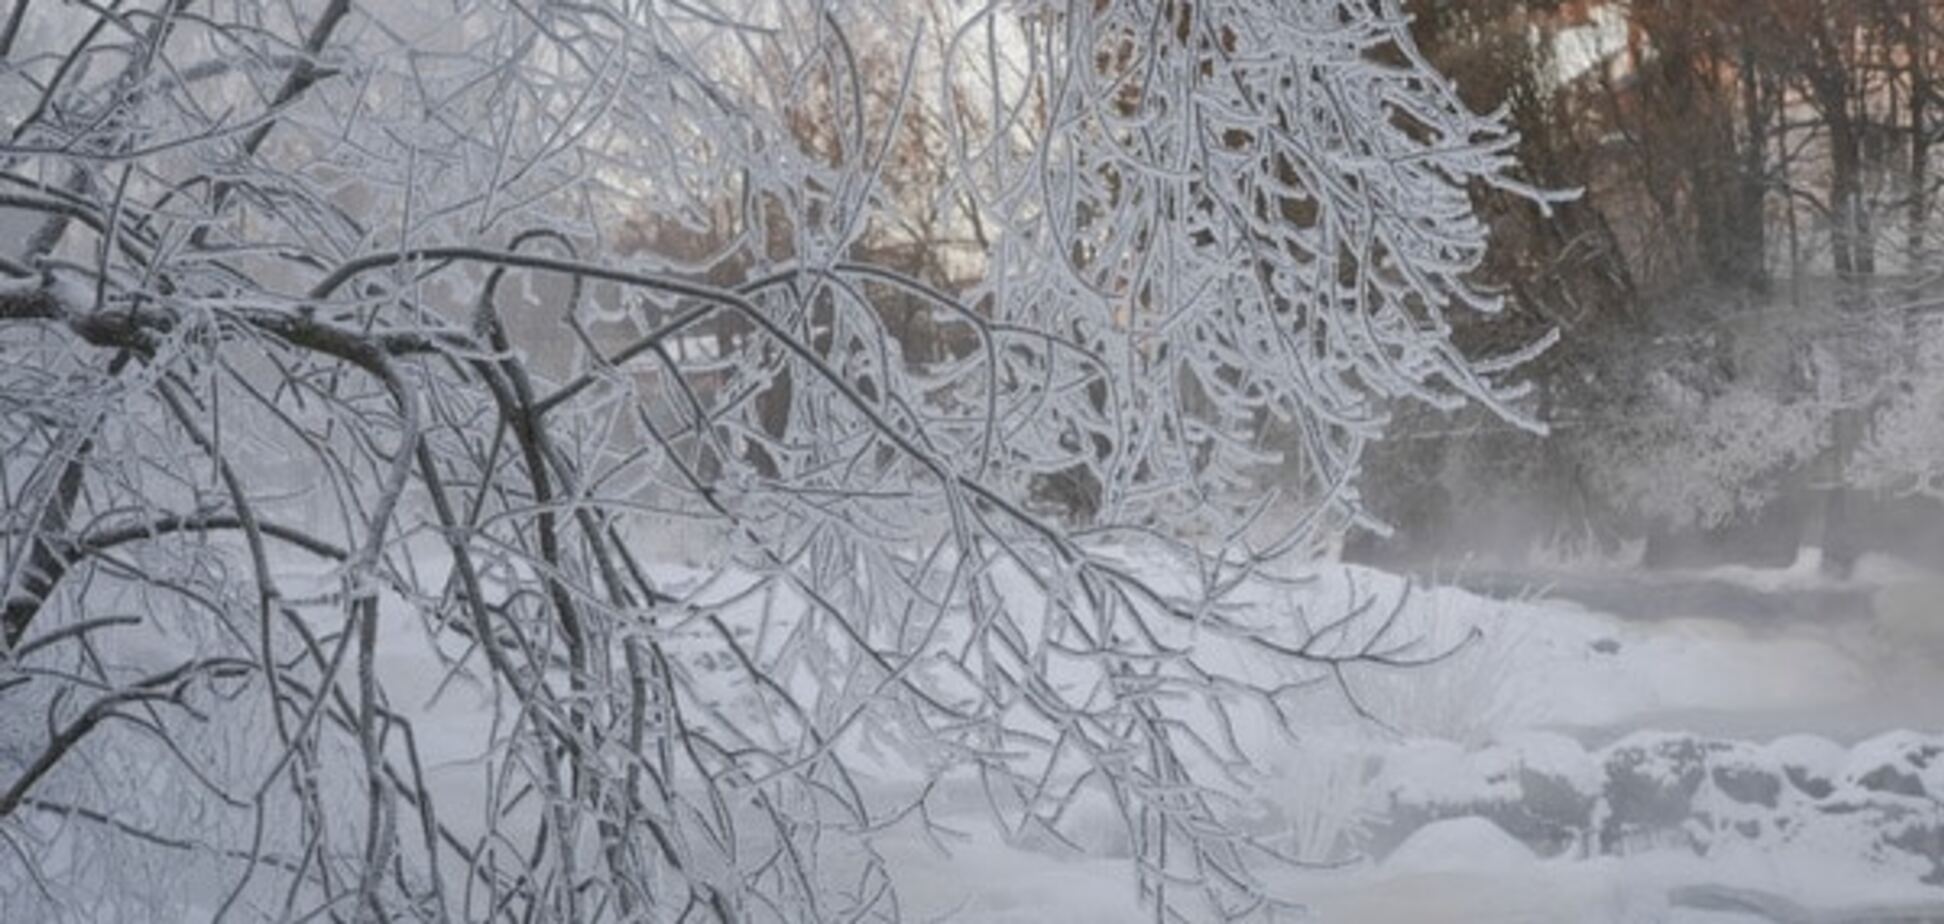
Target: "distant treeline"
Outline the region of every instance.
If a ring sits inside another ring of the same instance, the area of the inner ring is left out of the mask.
[[[1425,557],[1648,541],[1649,560],[1790,560],[1800,544],[1822,545],[1829,569],[1843,573],[1869,548],[1944,549],[1944,350],[1939,347],[1939,175],[1933,150],[1944,135],[1944,3],[1927,0],[1577,0],[1429,0],[1414,6],[1422,47],[1476,104],[1508,99],[1528,180],[1584,194],[1550,214],[1492,191],[1478,193],[1495,235],[1490,280],[1509,292],[1519,323],[1475,325],[1474,336],[1514,344],[1542,329],[1563,329],[1563,344],[1531,369],[1556,432],[1544,441],[1488,425],[1414,420],[1416,437],[1379,448],[1366,494],[1399,534],[1356,542],[1365,555]]]

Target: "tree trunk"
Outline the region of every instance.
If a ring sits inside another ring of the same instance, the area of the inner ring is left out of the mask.
[[[1849,578],[1860,553],[1850,510],[1849,462],[1859,444],[1867,410],[1852,406],[1856,391],[1851,382],[1857,375],[1855,350],[1847,348],[1867,307],[1866,292],[1876,267],[1870,220],[1863,194],[1861,128],[1851,114],[1846,95],[1826,96],[1824,107],[1831,149],[1833,225],[1832,232],[1833,257],[1838,280],[1837,384],[1833,392],[1836,408],[1831,419],[1831,439],[1827,457],[1828,480],[1825,488],[1821,571],[1834,578]],[[1843,76],[1825,75],[1829,87]]]

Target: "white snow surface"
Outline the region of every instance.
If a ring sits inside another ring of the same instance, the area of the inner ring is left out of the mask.
[[[1484,795],[1462,782],[1494,774],[1469,772],[1517,763],[1591,787],[1601,771],[1571,734],[1589,728],[1623,732],[1680,710],[1807,710],[1835,706],[1868,695],[1871,678],[1854,653],[1813,634],[1759,631],[1699,618],[1636,624],[1574,605],[1542,600],[1501,601],[1446,587],[1414,587],[1408,579],[1367,568],[1333,565],[1317,569],[1305,584],[1252,586],[1241,595],[1248,605],[1325,615],[1374,594],[1386,611],[1408,590],[1398,624],[1421,637],[1427,654],[1468,641],[1439,663],[1407,670],[1361,669],[1346,673],[1347,686],[1371,719],[1331,696],[1322,696],[1293,741],[1264,733],[1265,763],[1291,784],[1264,788],[1273,816],[1312,831],[1354,825],[1357,808],[1388,786],[1431,802],[1464,803]],[[1272,885],[1310,907],[1315,920],[1361,922],[1725,922],[1760,918],[1670,906],[1669,892],[1684,885],[1724,884],[1770,892],[1808,908],[1902,901],[1944,902],[1944,892],[1857,859],[1823,854],[1727,849],[1704,858],[1672,850],[1620,857],[1542,859],[1487,820],[1463,819],[1431,824],[1383,862],[1360,861],[1327,871],[1289,869]],[[893,826],[873,844],[901,889],[901,901],[911,921],[1084,923],[1140,920],[1129,862],[1113,850],[1115,817],[1106,812],[1076,839],[1098,856],[1038,843],[1007,843],[980,810],[948,800],[943,823],[963,834],[932,843],[907,826]],[[412,619],[390,621],[381,669],[398,701],[418,707],[428,771],[441,779],[448,806],[477,784],[477,746],[493,719],[478,688],[428,669],[424,635]],[[1836,773],[1861,758],[1843,746],[1810,735],[1791,735],[1767,745],[1774,760]],[[908,771],[888,758],[874,767],[886,786]],[[661,577],[671,587],[693,582],[694,574],[670,565]],[[1887,736],[1858,750],[1891,752],[1902,738]],[[1366,779],[1359,770],[1372,755],[1382,757],[1380,774]],[[1128,561],[1158,568],[1158,560],[1128,553]]]

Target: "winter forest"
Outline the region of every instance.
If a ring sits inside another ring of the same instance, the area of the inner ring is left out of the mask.
[[[8,0],[0,26],[0,922],[1552,922],[1944,922],[1944,3],[1937,0]]]

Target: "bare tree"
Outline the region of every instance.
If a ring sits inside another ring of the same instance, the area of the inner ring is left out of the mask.
[[[5,643],[0,694],[0,902],[31,917],[210,916],[223,919],[890,920],[901,906],[872,838],[895,826],[929,833],[938,786],[973,780],[1009,832],[1054,831],[1079,793],[1104,793],[1126,819],[1144,900],[1166,919],[1246,918],[1283,904],[1257,874],[1280,850],[1230,824],[1230,800],[1250,783],[1249,723],[1292,728],[1300,693],[1359,661],[1404,665],[1424,656],[1368,606],[1315,615],[1237,598],[1274,560],[1358,513],[1353,476],[1392,399],[1481,404],[1531,427],[1505,377],[1538,348],[1477,360],[1453,346],[1450,315],[1499,305],[1468,280],[1486,246],[1468,194],[1477,184],[1545,200],[1507,177],[1514,140],[1497,118],[1475,114],[1419,55],[1392,0],[976,4],[904,20],[844,2],[562,3],[178,0],[81,5],[23,0],[5,22],[0,207],[31,230],[0,260],[0,423]],[[906,114],[933,99],[952,209],[927,212],[981,242],[955,288],[867,257],[861,241],[912,203],[879,183]],[[1266,420],[1301,434],[1300,515],[1270,531],[1253,473]],[[1095,525],[1078,531],[1028,509],[1034,478],[1078,466],[1101,485]],[[906,50],[893,87],[860,72],[850,38],[869,23]],[[708,246],[616,248],[615,231],[644,209]],[[887,328],[885,304],[929,305],[938,340],[923,357]],[[675,569],[649,553],[673,529],[698,541],[699,570]],[[1174,557],[1164,572],[1127,552],[1137,538]],[[814,145],[795,121],[811,111],[832,121]]]

